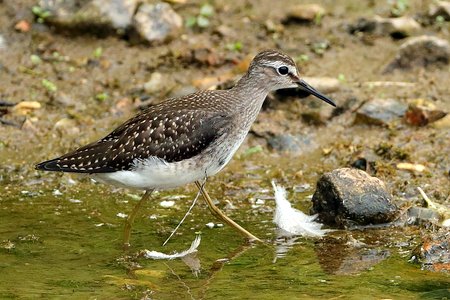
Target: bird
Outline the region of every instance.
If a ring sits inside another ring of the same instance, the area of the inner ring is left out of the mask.
[[[171,98],[148,108],[131,118],[102,138],[59,157],[41,162],[34,167],[38,170],[88,174],[98,181],[121,187],[145,191],[142,198],[135,206],[125,223],[123,246],[129,246],[131,227],[140,208],[151,196],[153,191],[171,189],[191,183],[195,183],[212,213],[253,241],[262,241],[228,217],[215,205],[206,191],[205,184],[208,178],[216,174],[226,166],[244,140],[258,115],[268,94],[279,89],[298,88],[335,107],[333,100],[319,92],[300,77],[300,73],[293,59],[288,55],[276,49],[268,49],[260,52],[253,58],[246,73],[238,80],[234,87],[226,90],[202,90],[181,97]]]

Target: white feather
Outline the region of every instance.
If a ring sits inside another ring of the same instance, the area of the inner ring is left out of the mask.
[[[272,184],[275,194],[276,208],[273,222],[281,229],[292,235],[299,235],[317,237],[321,237],[331,230],[321,229],[322,224],[314,221],[317,217],[317,215],[311,216],[307,215],[300,211],[292,207],[290,202],[286,198],[286,191],[282,186],[277,186],[273,180]]]
[[[201,239],[200,235],[197,235],[193,242],[191,244],[190,248],[184,251],[179,253],[175,252],[174,254],[166,254],[161,252],[155,251],[144,250],[144,257],[151,259],[166,259],[170,260],[178,258],[182,258],[189,254],[196,252],[199,245],[200,245]]]

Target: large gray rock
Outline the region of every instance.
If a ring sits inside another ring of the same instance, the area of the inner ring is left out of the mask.
[[[401,45],[395,57],[387,66],[383,72],[390,72],[396,69],[409,69],[413,67],[427,67],[433,65],[447,65],[450,60],[450,45],[448,41],[432,36],[420,36],[411,38]]]
[[[44,10],[50,12],[50,16],[45,20],[57,26],[68,28],[80,28],[95,27],[95,29],[102,28],[106,31],[109,30],[117,30],[122,32],[130,26],[132,22],[132,17],[139,1],[136,0],[41,0],[38,5]]]
[[[150,43],[157,43],[166,41],[176,36],[180,31],[183,22],[181,17],[173,10],[169,4],[161,2],[153,4],[142,4],[135,15],[133,21],[134,27],[140,38]]]
[[[319,219],[326,224],[332,226],[344,227],[358,225],[364,225],[386,223],[393,221],[397,214],[397,209],[396,205],[392,203],[392,198],[385,185],[380,179],[371,176],[362,170],[347,168],[341,168],[325,174],[318,180],[316,191],[312,198],[313,205],[311,213],[319,215]]]

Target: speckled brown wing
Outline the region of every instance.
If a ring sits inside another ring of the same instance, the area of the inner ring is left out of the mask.
[[[152,156],[160,158],[170,163],[193,157],[205,150],[213,141],[225,133],[225,129],[230,117],[216,112],[183,109],[181,110],[163,112],[148,111],[137,116],[123,124],[104,138],[55,159],[40,163],[35,167],[42,170],[87,173],[104,173],[132,169],[137,159],[143,160]]]

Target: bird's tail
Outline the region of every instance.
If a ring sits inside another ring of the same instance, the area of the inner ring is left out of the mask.
[[[59,164],[60,159],[58,158],[55,159],[53,159],[42,162],[35,165],[35,169],[37,170],[50,171],[68,171],[63,169]]]

